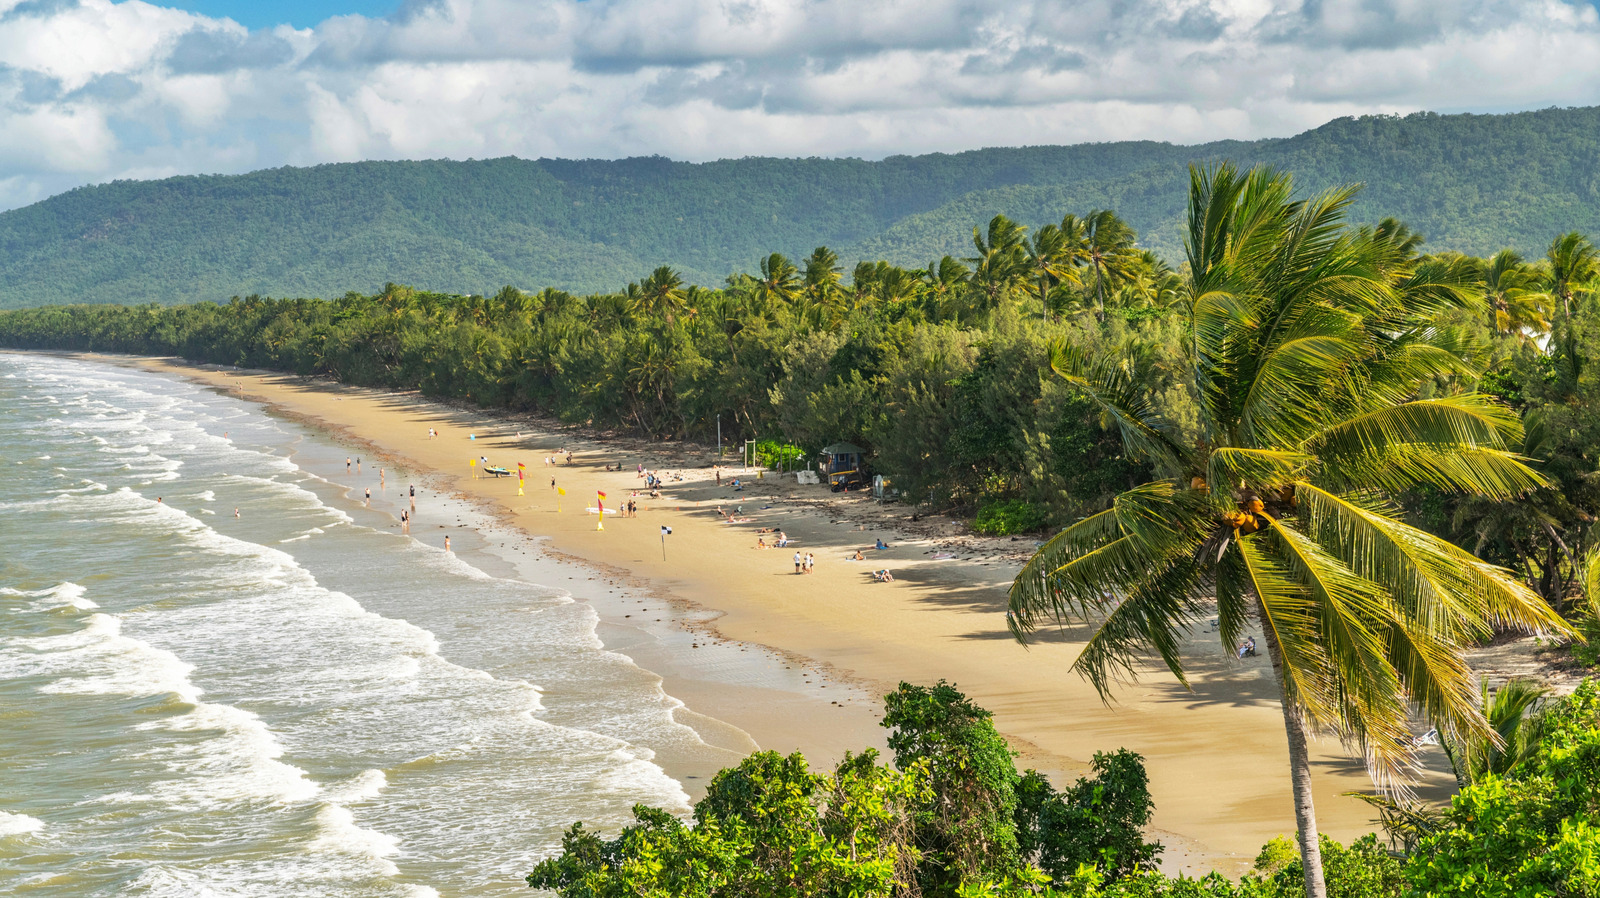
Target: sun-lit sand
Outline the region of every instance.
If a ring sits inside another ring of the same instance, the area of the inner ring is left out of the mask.
[[[1188,692],[1163,670],[1149,672],[1106,705],[1070,668],[1082,631],[1050,632],[1026,649],[1005,632],[1004,596],[1016,563],[991,556],[935,559],[935,542],[886,526],[862,530],[819,507],[826,489],[768,473],[742,493],[731,490],[737,459],[716,488],[699,446],[691,469],[683,447],[652,452],[635,442],[607,443],[401,395],[285,376],[146,361],[150,365],[201,380],[367,444],[400,464],[436,473],[451,490],[479,499],[555,551],[641,582],[683,609],[708,611],[697,635],[674,644],[615,645],[664,677],[664,689],[688,704],[680,718],[728,749],[802,749],[816,762],[883,741],[871,698],[900,682],[952,681],[993,714],[997,726],[1023,754],[1022,762],[1062,779],[1083,771],[1096,751],[1126,747],[1146,756],[1156,808],[1155,826],[1168,846],[1168,869],[1243,871],[1264,842],[1293,828],[1282,720],[1266,657],[1232,661],[1211,632],[1197,633],[1188,651],[1193,690]],[[798,698],[739,683],[738,670],[698,671],[692,654],[711,641],[768,646],[818,670],[808,695]],[[1345,840],[1372,829],[1368,807],[1339,793],[1370,787],[1361,762],[1333,741],[1314,745],[1318,818],[1325,832]],[[642,494],[637,518],[607,516],[603,532],[587,509],[604,490],[608,509],[645,490],[638,465],[686,478],[668,481],[659,501]],[[791,549],[756,549],[759,528],[779,528],[817,559],[814,574],[794,575]],[[482,455],[499,465],[527,464],[526,496],[518,496],[516,478],[476,479],[468,461]],[[543,458],[571,447],[574,462],[549,469]],[[601,607],[603,623],[625,624],[622,607]],[[742,521],[730,524],[714,511],[743,506]],[[895,576],[893,584],[873,582],[871,571],[887,566]],[[1434,772],[1427,791],[1442,795],[1445,778]],[[558,514],[551,476],[567,491]],[[660,527],[671,526],[664,561]],[[871,549],[877,537],[892,545],[885,551]],[[417,528],[418,539],[442,539]],[[1435,771],[1442,759],[1426,756]]]

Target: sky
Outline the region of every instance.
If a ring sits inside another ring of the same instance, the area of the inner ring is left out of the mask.
[[[1346,115],[1511,110],[1600,104],[1600,16],[1593,0],[356,0],[257,2],[243,0],[0,0],[0,210],[89,183],[368,159],[664,156],[694,161],[752,155],[867,157],[1007,146],[1143,139],[1188,143],[1291,135]]]

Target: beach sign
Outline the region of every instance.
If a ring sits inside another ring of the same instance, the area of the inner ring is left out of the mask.
[[[518,496],[525,495],[524,491],[525,473],[525,463],[517,463],[518,483]]]
[[[663,560],[666,561],[665,537],[673,532],[671,526],[662,525],[660,528],[663,556]]]

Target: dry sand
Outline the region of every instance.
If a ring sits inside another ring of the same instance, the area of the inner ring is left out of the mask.
[[[1031,542],[956,538],[962,527],[946,519],[911,522],[903,505],[880,508],[768,473],[741,493],[730,488],[739,467],[724,468],[724,486],[713,485],[708,449],[621,441],[592,441],[550,426],[463,410],[409,395],[346,387],[319,380],[146,359],[141,364],[194,378],[336,433],[400,464],[438,474],[439,484],[480,502],[540,541],[542,551],[579,558],[616,583],[629,582],[650,591],[598,606],[602,639],[664,678],[664,690],[687,704],[678,717],[722,749],[717,764],[753,747],[803,751],[817,764],[883,740],[876,698],[902,680],[923,684],[948,679],[993,713],[996,726],[1023,753],[1022,762],[1051,774],[1059,786],[1084,770],[1095,752],[1125,747],[1145,755],[1156,807],[1154,826],[1168,847],[1166,870],[1242,872],[1265,841],[1294,829],[1279,695],[1264,657],[1235,662],[1208,631],[1197,634],[1186,652],[1193,689],[1187,692],[1163,670],[1151,670],[1105,705],[1069,667],[1084,637],[1081,631],[1048,633],[1028,649],[1015,644],[1004,628],[1004,593]],[[1317,815],[1324,832],[1343,840],[1373,829],[1366,806],[1339,793],[1371,787],[1361,763],[1334,741],[1313,744]],[[669,479],[661,500],[641,495],[636,519],[607,515],[603,532],[587,509],[604,490],[608,510],[645,488],[635,469],[641,464]],[[814,574],[793,574],[792,549],[756,549],[760,528],[781,529],[817,561]],[[468,462],[482,455],[514,471],[519,460],[529,471],[525,496],[518,496],[516,478],[476,478]],[[804,687],[776,688],[754,665],[771,665],[775,649]],[[1442,759],[1433,748],[1423,794],[1434,799],[1447,794]],[[703,778],[711,761],[667,758],[669,772]],[[635,626],[658,616],[677,625],[676,635]],[[571,448],[574,462],[549,468],[543,458]],[[418,527],[412,535],[442,543],[444,531]],[[874,583],[872,569],[891,568],[896,583]],[[714,511],[744,508],[733,524]],[[552,477],[567,491],[558,512]],[[672,527],[662,559],[661,525]],[[877,537],[893,546],[884,552],[871,549]],[[676,616],[662,616],[662,601],[672,602]]]

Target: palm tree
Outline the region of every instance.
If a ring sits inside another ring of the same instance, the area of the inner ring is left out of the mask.
[[[1038,230],[1031,241],[1024,241],[1027,268],[1030,278],[1039,298],[1042,316],[1046,319],[1050,319],[1049,290],[1063,283],[1078,283],[1080,279],[1066,235],[1057,226],[1048,224]]]
[[[668,266],[660,266],[629,297],[630,311],[637,315],[662,318],[669,326],[675,323],[676,315],[685,308],[685,296],[680,275]]]
[[[1490,725],[1492,737],[1457,743],[1440,740],[1454,768],[1458,785],[1464,787],[1489,775],[1503,776],[1536,752],[1542,731],[1538,702],[1551,692],[1549,688],[1532,680],[1511,679],[1498,690],[1491,690],[1487,681],[1481,685],[1481,712]]]
[[[1570,232],[1555,239],[1547,251],[1546,257],[1549,265],[1549,290],[1561,303],[1563,317],[1571,317],[1574,298],[1581,293],[1589,292],[1593,283],[1600,274],[1600,253],[1587,237],[1577,232]]]
[[[1409,759],[1408,703],[1415,703],[1446,738],[1460,740],[1489,731],[1462,647],[1500,627],[1565,630],[1564,622],[1510,573],[1400,521],[1385,496],[1416,485],[1496,497],[1512,497],[1541,483],[1512,451],[1520,426],[1514,412],[1478,392],[1418,399],[1422,386],[1471,371],[1458,356],[1432,343],[1434,319],[1467,304],[1467,296],[1414,254],[1414,240],[1402,229],[1353,230],[1343,225],[1354,187],[1295,202],[1289,175],[1224,166],[1191,170],[1186,298],[1190,328],[1184,376],[1199,405],[1199,437],[1185,442],[1119,360],[1092,357],[1063,341],[1052,347],[1052,366],[1119,429],[1129,452],[1149,460],[1161,476],[1116,496],[1110,508],[1068,527],[1042,546],[1010,588],[1009,624],[1020,641],[1044,621],[1091,620],[1096,626],[1073,667],[1107,697],[1113,682],[1132,675],[1136,657],[1152,649],[1182,682],[1181,638],[1206,612],[1202,597],[1214,591],[1222,640],[1233,647],[1252,618],[1259,623],[1281,693],[1307,898],[1326,898],[1311,788],[1307,735],[1326,731],[1364,747],[1375,782],[1388,791],[1403,790]]]
[[[1127,278],[1131,272],[1137,256],[1134,245],[1136,237],[1135,231],[1110,210],[1095,210],[1081,220],[1083,231],[1083,251],[1088,267],[1092,270],[1096,297],[1097,319],[1103,322],[1105,317],[1105,294],[1118,282]]]
[[[1484,294],[1490,325],[1499,334],[1513,337],[1524,343],[1533,344],[1549,332],[1551,325],[1552,297],[1543,287],[1543,276],[1536,267],[1525,263],[1521,255],[1510,249],[1503,249],[1495,254],[1483,268]]]
[[[934,321],[942,319],[968,280],[970,272],[962,263],[946,254],[940,260],[930,263],[923,273],[924,282],[921,289],[924,314],[927,320]]]
[[[997,215],[990,221],[986,233],[975,226],[973,230],[973,242],[978,254],[966,260],[975,266],[971,277],[973,285],[983,297],[986,310],[994,308],[1029,275],[1024,236],[1025,228],[1002,215]]]
[[[756,294],[766,308],[791,302],[800,294],[799,271],[789,259],[778,253],[773,253],[759,262],[760,275],[756,283]]]
[[[804,291],[815,305],[824,305],[831,301],[839,289],[842,269],[837,254],[825,246],[818,246],[804,262]]]

